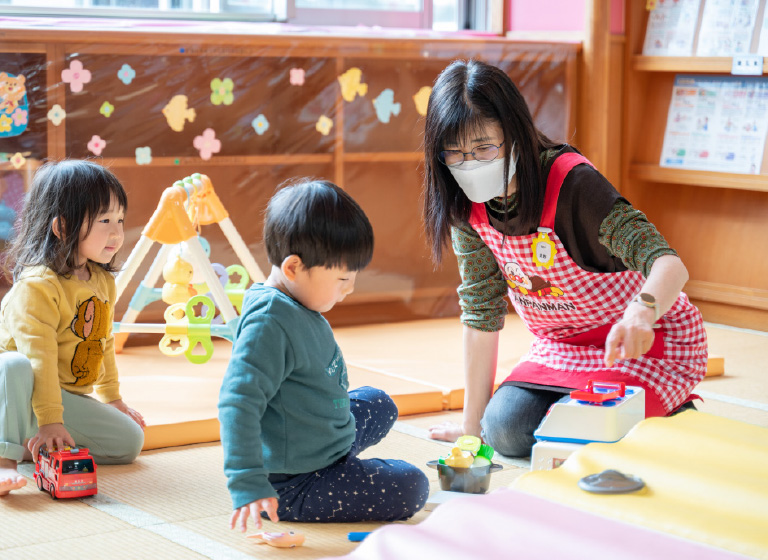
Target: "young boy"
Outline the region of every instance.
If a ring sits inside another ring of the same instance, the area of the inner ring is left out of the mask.
[[[358,453],[382,440],[397,419],[398,410],[388,394],[367,386],[348,392],[347,368],[329,324],[322,315],[353,291],[356,274],[370,262],[373,250],[373,230],[363,211],[347,193],[328,181],[303,181],[278,191],[268,203],[263,234],[272,270],[264,284],[254,284],[246,294],[230,361],[220,393],[219,408],[225,472],[234,508],[229,527],[238,524],[245,532],[249,513],[259,529],[261,513],[273,520],[344,522],[406,519],[424,507],[430,489],[426,475],[415,466],[400,460],[358,459]]]

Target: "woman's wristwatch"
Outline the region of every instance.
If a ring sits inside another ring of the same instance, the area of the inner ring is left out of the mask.
[[[660,315],[660,311],[657,305],[655,297],[653,295],[646,293],[639,293],[632,301],[642,305],[646,307],[654,310],[654,323],[658,322]]]

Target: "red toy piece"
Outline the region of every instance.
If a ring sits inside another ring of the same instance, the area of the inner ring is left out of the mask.
[[[34,474],[34,478],[40,491],[48,491],[53,499],[64,498],[74,498],[93,495],[97,494],[97,467],[87,448],[75,448],[65,447],[61,450],[54,449],[50,452],[43,446],[39,452]]]
[[[600,404],[610,400],[625,397],[625,382],[604,382],[589,380],[585,390],[577,390],[571,391],[570,396],[573,399],[595,404]]]

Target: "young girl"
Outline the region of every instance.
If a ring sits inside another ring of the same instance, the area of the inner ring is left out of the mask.
[[[127,202],[124,188],[112,173],[93,162],[71,160],[46,163],[36,173],[20,218],[20,227],[6,257],[7,273],[12,270],[13,286],[0,305],[0,497],[26,485],[26,480],[17,473],[17,461],[35,459],[40,446],[86,446],[98,464],[130,463],[139,453],[143,444],[144,420],[140,414],[126,405],[120,397],[112,331],[112,324],[116,289],[113,275],[115,255],[123,244],[123,220]],[[87,395],[94,389],[102,403]]]

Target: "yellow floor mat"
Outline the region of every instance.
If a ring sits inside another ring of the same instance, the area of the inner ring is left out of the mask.
[[[550,471],[535,471],[522,476],[513,483],[514,488],[574,507],[626,522],[643,526],[753,557],[768,558],[768,429],[695,411],[689,411],[670,418],[654,418],[643,421],[617,444],[590,444],[570,456],[560,468]],[[579,478],[611,468],[640,478],[647,486],[639,492],[620,495],[598,495],[581,490],[577,485]]]
[[[347,540],[350,531],[371,531],[387,523],[330,524],[272,523],[264,521],[264,530],[299,531],[306,535],[305,546],[289,551],[255,544],[240,533],[228,529],[231,506],[222,469],[222,452],[219,444],[213,443],[144,452],[134,464],[99,467],[99,495],[81,500],[52,500],[49,495],[38,491],[31,480],[25,489],[0,499],[0,557],[38,559],[42,557],[71,558],[216,558],[237,559],[243,557],[309,559],[348,554],[358,545]],[[444,445],[393,430],[381,443],[365,451],[361,456],[403,459],[421,467],[429,478],[433,490],[439,489],[436,471],[426,467],[426,462],[446,453],[448,448]],[[508,485],[526,469],[506,465],[502,471],[491,476],[491,490]],[[413,524],[425,519],[428,513],[423,511],[404,523]],[[31,467],[23,464],[25,474],[30,474]]]

